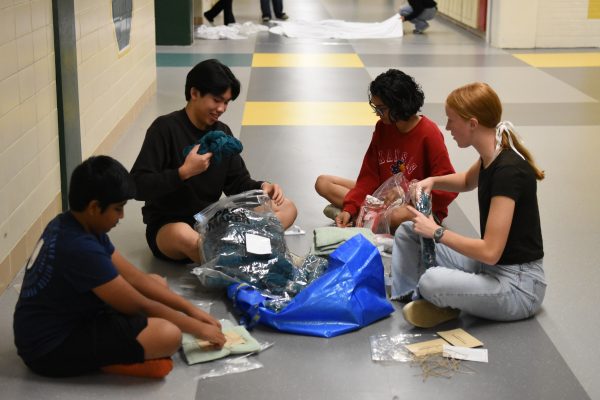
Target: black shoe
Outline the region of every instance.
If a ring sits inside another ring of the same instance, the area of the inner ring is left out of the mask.
[[[212,24],[214,20],[214,18],[210,18],[207,14],[209,12],[206,12],[203,14],[207,21]]]
[[[267,23],[271,21],[271,17],[267,16],[263,16],[262,18],[262,22],[265,23]]]
[[[422,30],[414,29],[413,32],[413,34],[424,34],[424,31]]]
[[[279,16],[277,16],[277,19],[282,20],[288,20],[289,18],[289,16],[285,13],[284,13]]]

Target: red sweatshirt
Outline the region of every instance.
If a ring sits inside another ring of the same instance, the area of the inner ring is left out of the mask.
[[[443,136],[436,124],[423,115],[420,120],[410,132],[400,133],[393,124],[385,124],[381,121],[377,122],[370,145],[364,157],[361,169],[354,188],[348,192],[344,200],[343,210],[349,212],[355,219],[367,194],[371,194],[387,179],[399,171],[403,171],[404,175],[409,181],[414,179],[421,180],[430,176],[437,176],[450,174],[455,172],[450,160]],[[447,216],[449,203],[456,197],[456,193],[435,190],[432,194],[432,211],[441,221]]]

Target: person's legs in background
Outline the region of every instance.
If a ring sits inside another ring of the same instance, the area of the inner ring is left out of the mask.
[[[224,11],[224,24],[227,25],[236,22],[233,14],[232,5],[233,0],[221,0],[214,4],[214,5],[211,9],[207,11],[203,14],[206,19],[211,23],[213,23],[215,17],[222,11]]]
[[[272,0],[273,8],[275,16],[277,19],[286,20],[289,18],[285,13],[283,10],[283,0]]]
[[[213,23],[214,19],[223,9],[223,0],[221,0],[214,4],[212,8],[207,11],[203,14],[207,21],[211,23]]]
[[[435,16],[437,12],[437,8],[427,8],[416,18],[410,22],[414,23],[415,27],[414,33],[422,33],[429,28],[429,23],[426,21],[432,20]]]
[[[224,8],[224,24],[227,25],[231,24],[236,22],[233,12],[233,0],[222,0],[224,3],[223,10]]]
[[[262,16],[262,20],[263,22],[267,22],[271,20],[272,18],[270,3],[270,0],[260,0],[260,4]]]

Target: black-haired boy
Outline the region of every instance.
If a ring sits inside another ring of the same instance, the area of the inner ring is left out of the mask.
[[[199,63],[188,73],[185,86],[186,107],[180,110],[157,118],[148,129],[143,145],[131,171],[137,186],[136,199],[146,201],[142,210],[144,222],[147,226],[146,237],[149,246],[156,257],[169,260],[203,262],[199,253],[200,235],[193,229],[194,221],[193,216],[209,205],[219,200],[222,194],[233,195],[252,189],[262,189],[270,196],[275,214],[286,229],[294,223],[297,213],[295,205],[285,197],[279,185],[252,179],[241,156],[237,154],[225,157],[219,164],[211,162],[212,153],[198,154],[199,145],[195,145],[192,150],[184,156],[184,148],[194,144],[210,131],[222,131],[228,135],[232,135],[230,127],[218,120],[227,109],[229,102],[235,100],[240,92],[240,83],[229,68],[214,58]]]
[[[162,377],[169,373],[173,364],[169,357],[180,348],[182,330],[221,346],[226,342],[218,321],[168,289],[163,278],[141,272],[124,258],[114,247],[107,234],[124,216],[124,206],[135,194],[135,184],[126,169],[117,161],[107,156],[91,157],[75,168],[71,177],[69,195],[70,210],[58,215],[47,225],[27,265],[21,291],[14,315],[14,336],[18,353],[30,369],[44,376],[72,376],[100,370],[108,372],[151,377]]]

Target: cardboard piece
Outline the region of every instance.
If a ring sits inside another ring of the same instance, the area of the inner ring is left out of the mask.
[[[483,343],[476,338],[471,335],[464,330],[460,328],[451,330],[437,332],[438,335],[454,346],[471,348],[483,346]]]

